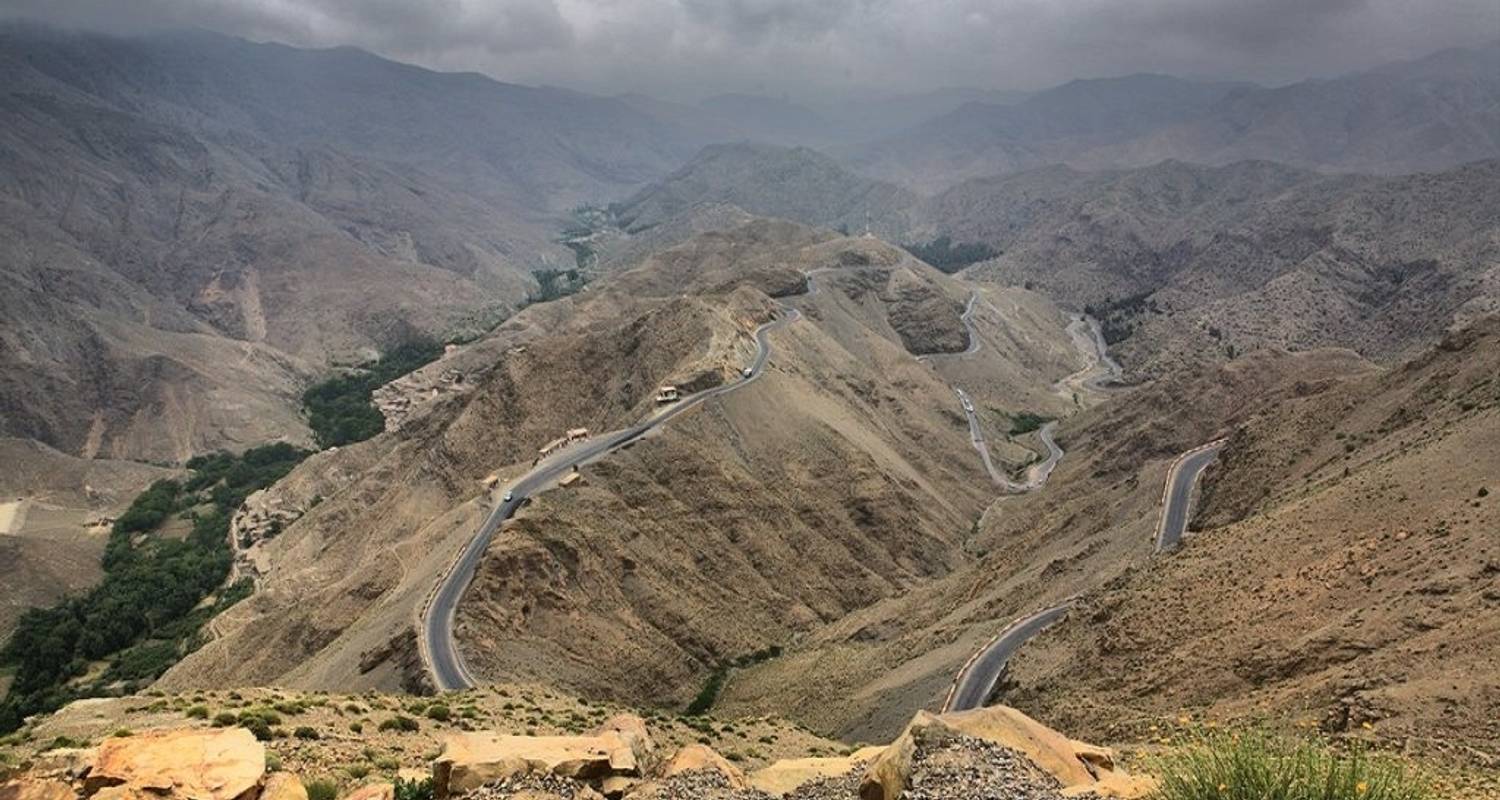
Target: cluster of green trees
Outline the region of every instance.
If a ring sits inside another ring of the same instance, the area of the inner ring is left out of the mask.
[[[955,244],[946,233],[925,244],[906,244],[902,247],[913,255],[943,272],[950,274],[955,273],[972,264],[998,257],[1000,252],[987,244],[976,242]]]
[[[341,446],[371,438],[384,430],[384,416],[372,402],[373,392],[384,384],[433,361],[443,353],[443,345],[429,338],[416,338],[389,351],[375,361],[353,372],[327,379],[307,389],[302,398],[315,439],[322,448]]]
[[[1119,299],[1109,298],[1099,305],[1085,305],[1085,313],[1099,320],[1103,338],[1107,344],[1113,345],[1128,338],[1134,331],[1137,318],[1148,313],[1157,314],[1162,313],[1151,289]]]
[[[587,280],[579,269],[558,270],[554,269],[535,270],[532,274],[539,284],[538,291],[528,296],[526,301],[527,305],[555,300],[575,293],[582,289]],[[586,257],[583,251],[588,253],[588,257],[592,257],[592,251],[582,244],[576,245],[569,243],[569,247],[575,250],[581,264]]]
[[[1036,431],[1053,419],[1053,418],[1029,412],[1020,412],[1011,417],[1010,435],[1017,436]]]
[[[237,455],[218,453],[189,460],[187,481],[161,480],[150,485],[113,524],[103,559],[104,580],[90,591],[49,608],[26,611],[12,636],[0,651],[0,664],[14,669],[14,680],[0,708],[0,733],[18,729],[25,716],[55,709],[75,698],[130,691],[155,678],[198,645],[199,629],[210,617],[250,594],[251,586],[247,581],[219,590],[230,572],[231,555],[227,540],[232,515],[250,493],[270,485],[288,473],[309,452],[286,444],[272,444]],[[182,539],[154,535],[174,515],[191,522],[191,531]],[[96,662],[105,662],[105,669],[88,682],[77,680]],[[200,606],[205,598],[218,591],[215,603]]]

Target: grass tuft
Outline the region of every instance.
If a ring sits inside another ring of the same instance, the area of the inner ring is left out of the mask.
[[[1366,753],[1361,747],[1344,754],[1308,741],[1279,738],[1257,733],[1245,734],[1214,733],[1206,735],[1160,759],[1155,766],[1162,781],[1152,800],[1433,800],[1434,796],[1426,783],[1392,759]]]

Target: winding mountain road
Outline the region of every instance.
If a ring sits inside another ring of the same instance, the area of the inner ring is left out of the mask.
[[[1156,552],[1162,552],[1179,546],[1190,516],[1192,493],[1203,471],[1217,456],[1225,441],[1220,439],[1185,453],[1177,458],[1168,472],[1156,540]]]
[[[771,352],[768,334],[799,319],[800,311],[784,305],[785,315],[759,327],[754,334],[758,349],[749,375],[729,383],[690,395],[665,410],[634,426],[586,440],[549,457],[507,487],[509,498],[495,507],[441,580],[421,614],[420,651],[440,692],[474,687],[476,683],[465,665],[454,635],[457,606],[472,581],[479,563],[496,530],[520,508],[531,495],[549,485],[574,468],[626,446],[652,430],[704,402],[744,387],[761,377]]]
[[[1003,673],[1010,657],[1025,643],[1064,616],[1073,602],[1068,601],[1015,621],[975,654],[961,670],[953,684],[942,709],[943,712],[969,710],[983,706]]]

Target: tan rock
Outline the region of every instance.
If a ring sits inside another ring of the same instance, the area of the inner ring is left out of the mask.
[[[107,787],[102,789],[90,796],[88,800],[155,800],[161,796],[138,787],[120,785]]]
[[[869,763],[884,752],[884,746],[871,746],[859,750],[846,757],[806,758],[781,760],[747,775],[750,787],[775,795],[785,795],[807,782],[818,778],[842,776]]]
[[[618,732],[607,732],[592,736],[547,736],[533,737],[464,732],[449,735],[433,769],[435,795],[439,797],[476,788],[486,782],[521,773],[549,773],[582,780],[599,779],[612,775],[639,775],[639,764],[630,743]]]
[[[1066,793],[1092,792],[1104,796],[1130,798],[1142,796],[1154,788],[1154,781],[1138,776],[1130,776],[1118,767],[1112,750],[1071,739],[1013,708],[1001,705],[969,711],[950,713],[937,718],[947,726],[963,734],[992,741],[1020,752],[1043,769],[1058,778]]]
[[[700,744],[691,744],[680,749],[662,770],[662,777],[669,777],[685,772],[703,770],[717,771],[725,775],[734,789],[749,789],[749,782],[743,772],[708,746]]]
[[[93,767],[97,754],[93,748],[57,748],[42,753],[34,759],[30,772],[33,777],[44,777],[68,780],[78,780],[85,776]]]
[[[89,793],[110,786],[118,786],[191,800],[233,800],[253,794],[265,773],[265,749],[247,729],[227,728],[143,732],[130,737],[107,739],[99,746],[94,766],[86,779],[85,788]]]
[[[69,783],[50,778],[20,778],[0,784],[0,800],[74,800],[75,795]]]
[[[623,776],[609,776],[602,780],[599,787],[600,793],[606,798],[614,800],[625,796],[639,786],[642,782],[638,778]]]
[[[387,782],[378,782],[359,787],[342,799],[345,800],[394,800],[395,794],[394,784]]]
[[[276,772],[267,776],[257,800],[308,800],[308,794],[305,787],[298,776],[287,772]]]
[[[991,741],[1021,753],[1038,766],[1056,777],[1067,795],[1090,793],[1109,797],[1134,798],[1143,796],[1153,790],[1156,783],[1148,778],[1129,775],[1117,767],[1111,750],[1071,739],[1012,708],[994,706],[965,712],[955,712],[939,716],[923,711],[916,714],[901,737],[872,762],[861,784],[860,793],[861,800],[896,800],[904,789],[909,775],[916,741],[926,736],[959,734]]]
[[[639,763],[645,761],[656,747],[650,736],[646,722],[638,715],[627,713],[621,713],[607,719],[591,732],[594,736],[609,733],[617,733],[629,743]]]

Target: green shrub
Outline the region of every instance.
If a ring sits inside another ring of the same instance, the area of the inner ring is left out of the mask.
[[[394,800],[433,800],[433,785],[431,777],[418,780],[405,780],[398,777],[394,782]]]
[[[338,785],[330,779],[314,779],[305,783],[304,787],[307,793],[308,800],[336,800],[338,792]]]
[[[429,718],[437,721],[444,722],[448,721],[451,717],[451,712],[448,706],[441,704],[433,704],[426,709],[425,715]]]
[[[415,732],[420,729],[420,725],[416,719],[402,715],[396,715],[381,722],[377,728],[381,731]]]
[[[204,705],[195,705],[188,708],[184,711],[185,716],[192,719],[208,719],[208,708]]]
[[[1244,734],[1217,733],[1203,737],[1160,759],[1155,770],[1162,778],[1153,800],[1426,800],[1432,797],[1429,787],[1391,759],[1374,756],[1357,747],[1346,755],[1308,741],[1275,738],[1259,733]]]
[[[213,719],[213,725],[216,727],[224,727],[236,725],[240,719],[235,713],[226,711],[216,714]]]
[[[295,738],[305,740],[316,740],[320,738],[319,733],[314,728],[307,726],[299,726],[295,729],[293,734]]]
[[[257,718],[252,718],[247,721],[242,719],[241,725],[252,733],[258,741],[268,741],[275,737],[275,732],[264,720]]]

